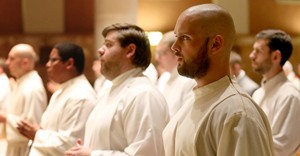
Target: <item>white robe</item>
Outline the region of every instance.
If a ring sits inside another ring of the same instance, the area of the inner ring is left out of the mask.
[[[241,87],[243,89],[251,96],[255,90],[259,88],[259,85],[247,76],[244,70],[241,70],[239,75],[236,77],[237,81],[237,82]]]
[[[10,93],[10,83],[9,79],[5,73],[1,73],[3,74],[0,74],[0,111],[5,111],[7,106],[7,100]],[[0,123],[0,156],[4,155],[5,156],[6,147],[5,134],[5,128],[4,123]]]
[[[4,111],[6,110],[8,97],[10,93],[11,89],[10,88],[10,83],[9,79],[5,73],[1,73],[3,74],[0,74],[0,111]],[[5,136],[5,131],[4,127],[5,128],[3,123],[0,123],[0,140],[2,140]],[[0,153],[1,155],[1,151],[5,150],[0,146]]]
[[[158,78],[158,73],[155,67],[151,62],[149,65],[143,73],[146,77],[148,77],[151,81],[152,82],[155,84]]]
[[[273,151],[271,130],[267,118],[261,109],[254,102],[247,93],[242,90],[236,82],[231,82],[230,78],[226,76],[217,81],[196,89],[194,90],[195,96],[195,101],[191,101],[185,104],[181,108],[170,121],[166,127],[163,133],[164,144],[166,156],[271,156]]]
[[[5,73],[1,73],[3,74],[0,74],[0,110],[4,110],[6,109],[6,105],[8,97],[10,93],[10,83],[9,79]]]
[[[29,154],[31,156],[57,156],[64,155],[64,152],[73,146],[78,138],[84,138],[84,129],[86,121],[90,113],[94,107],[96,100],[96,95],[92,87],[84,75],[81,75],[69,80],[66,82],[60,85],[60,89],[57,90],[52,96],[50,100],[49,105],[42,118],[41,125],[42,129],[38,130],[35,136],[35,138]]]
[[[298,76],[293,72],[290,72],[287,76],[288,80],[289,80],[295,85],[298,90],[300,90],[300,80]]]
[[[194,98],[194,95],[192,91],[193,87],[196,86],[196,82],[192,79],[179,75],[177,71],[177,68],[174,68],[171,73],[167,72],[163,73],[159,79],[158,80],[157,86],[166,99],[168,105],[170,116],[171,117],[181,108],[184,102]]]
[[[40,123],[41,117],[43,113],[47,106],[47,97],[45,89],[42,80],[36,71],[32,71],[19,78],[16,82],[16,86],[13,91],[9,97],[7,108],[6,136],[7,143],[8,143],[6,156],[20,156],[25,155],[28,148],[28,139],[19,133],[17,129],[16,130],[17,124],[21,119],[26,120],[31,123],[37,124]]]
[[[111,85],[111,81],[107,80],[103,75],[99,75],[101,76],[98,76],[94,83],[94,86],[93,86],[96,92],[97,96],[97,98],[101,98],[104,95],[105,91],[105,90],[109,89],[109,88]]]
[[[300,146],[300,93],[293,84],[289,81],[287,79],[283,72],[281,72],[271,79],[265,82],[262,82],[262,87],[257,90],[253,95],[253,98],[265,112],[268,118],[273,132],[274,148],[275,156],[294,156],[297,150]]]
[[[105,96],[101,99],[89,117],[86,125],[86,129],[84,145],[92,149],[92,156],[126,156],[128,155],[132,156],[136,155],[151,156],[163,156],[164,154],[162,140],[162,132],[169,119],[167,105],[163,96],[150,81],[149,79],[142,75],[142,71],[139,67],[138,69],[133,69],[124,73],[113,80],[111,90],[107,92]]]

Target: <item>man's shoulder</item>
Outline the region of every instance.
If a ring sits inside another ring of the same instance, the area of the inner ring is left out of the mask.
[[[127,83],[124,87],[125,87],[124,90],[125,92],[122,94],[126,94],[132,96],[145,96],[147,95],[159,97],[163,97],[163,95],[161,93],[153,83],[146,77],[136,77],[134,78],[133,78],[129,81]]]

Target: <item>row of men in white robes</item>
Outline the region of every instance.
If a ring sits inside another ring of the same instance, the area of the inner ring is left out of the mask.
[[[194,101],[208,104],[210,99],[205,100],[204,93],[208,93],[219,87],[218,91],[210,94],[222,94],[228,83],[231,89],[226,91],[224,97],[236,93],[233,88],[237,89],[243,96],[245,101],[250,97],[237,87],[231,79],[226,76],[210,85],[202,88],[195,88],[196,84],[194,80],[179,76],[175,69],[177,65],[171,48],[175,40],[174,34],[166,34],[157,49],[156,61],[158,68],[162,73],[156,87],[149,78],[145,78],[143,70],[150,66],[151,54],[145,33],[138,26],[126,24],[115,24],[103,30],[105,42],[98,50],[101,63],[101,72],[110,81],[109,86],[101,94],[98,102],[96,102],[96,94],[83,74],[84,64],[84,54],[81,47],[71,43],[64,43],[56,45],[51,52],[46,66],[48,75],[50,79],[60,84],[50,100],[48,107],[46,107],[45,89],[36,83],[42,84],[41,79],[33,69],[36,57],[33,48],[26,44],[18,44],[10,51],[7,63],[12,75],[17,78],[16,87],[12,94],[14,98],[10,97],[11,104],[5,112],[0,112],[0,122],[5,123],[7,147],[5,156],[22,155],[105,155],[165,155],[162,138],[162,132],[169,121],[182,106],[186,102]],[[294,124],[300,118],[296,118],[299,105],[299,91],[286,82],[287,78],[283,74],[278,53],[271,56],[275,70],[269,72],[278,73],[273,77],[269,77],[262,73],[263,77],[262,87],[253,93],[253,98],[262,108],[268,117],[273,133],[275,155],[291,155],[295,153],[299,144],[299,139],[289,137],[296,132],[294,128],[286,125],[285,119]],[[183,151],[177,151],[169,141],[178,137],[180,142],[180,149],[193,153],[189,148],[185,149],[186,137],[172,135],[177,133],[176,129],[185,129],[191,132],[195,130],[188,127],[176,127],[180,120],[179,116],[183,116],[186,121],[185,125],[191,125],[189,116],[185,116],[185,111],[193,115],[190,106],[185,106],[167,128],[164,133],[166,153],[179,154]],[[258,73],[261,61],[258,51],[264,46],[266,41],[272,42],[273,33],[287,35],[283,32],[276,30],[266,30],[257,35],[253,50],[250,55],[253,67]],[[132,33],[137,38],[132,40],[135,44],[126,42],[119,36],[131,37]],[[271,152],[269,144],[263,144],[267,147],[258,147],[262,152]],[[202,153],[214,151],[209,149],[197,152]],[[290,49],[279,49],[288,54]],[[272,103],[274,107],[268,107],[266,103]],[[174,60],[174,67],[167,67],[172,65],[172,56]],[[197,96],[194,100],[193,87]],[[200,119],[200,125],[204,124],[204,120]],[[226,149],[220,148],[225,152],[232,152]],[[194,115],[200,115],[206,112],[200,112]],[[221,105],[222,110],[228,105]],[[259,138],[267,140],[268,136]],[[197,141],[205,143],[205,139]],[[236,147],[244,149],[241,145]],[[30,147],[27,147],[30,139]],[[196,147],[198,151],[201,147]],[[210,97],[214,99],[219,97]]]

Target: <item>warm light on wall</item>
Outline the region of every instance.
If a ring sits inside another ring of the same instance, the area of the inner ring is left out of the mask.
[[[157,31],[153,31],[151,32],[147,32],[147,33],[150,43],[151,46],[157,46],[160,41],[162,38],[163,34],[161,32]]]

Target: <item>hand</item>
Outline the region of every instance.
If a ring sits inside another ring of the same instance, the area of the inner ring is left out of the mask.
[[[2,111],[0,111],[0,123],[5,123],[6,121],[6,113]]]
[[[30,124],[29,122],[22,120],[20,120],[17,124],[17,128],[18,130],[21,134],[29,139],[34,140],[35,135],[37,131],[38,129],[39,131],[40,127],[39,125]]]
[[[69,150],[65,152],[65,156],[90,156],[91,154],[91,149],[82,146],[82,142],[81,139],[78,139],[75,146],[70,149]]]

